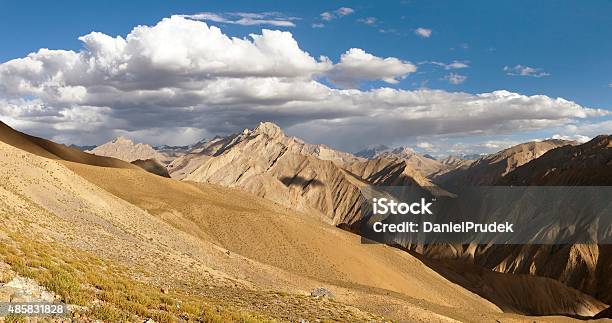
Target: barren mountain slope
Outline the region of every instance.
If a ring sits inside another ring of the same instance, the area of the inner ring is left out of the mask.
[[[461,186],[482,185],[493,185],[509,172],[526,163],[541,156],[549,150],[574,143],[569,141],[552,139],[539,142],[535,141],[517,145],[494,154],[488,155],[477,160],[472,163],[466,168],[457,168],[454,170],[434,176],[433,181],[445,188],[460,188]]]
[[[429,246],[424,252],[428,257],[439,258],[460,258],[500,272],[535,275],[545,277],[549,277],[594,296],[607,303],[612,302],[612,248],[608,245],[575,244],[575,245],[548,246],[536,245],[503,245],[459,247],[437,246]],[[533,186],[552,185],[557,186],[612,185],[612,157],[611,136],[599,136],[582,145],[567,145],[549,150],[540,157],[522,165],[498,180],[497,185],[526,185]]]
[[[549,278],[533,276],[526,274],[506,274],[494,271],[458,260],[433,260],[420,257],[424,262],[450,280],[492,301],[505,311],[513,312],[517,311],[537,315],[544,313],[561,313],[572,316],[577,315],[584,317],[591,317],[607,306],[593,297],[586,296],[576,289],[567,287],[559,281]],[[571,299],[580,301],[570,302],[566,301]]]
[[[449,167],[451,168],[448,170],[452,170],[458,168],[466,168],[470,166],[475,160],[468,159],[464,159],[457,156],[449,156],[438,161],[440,162],[440,163]]]
[[[505,272],[531,273],[543,276],[552,277],[595,296],[609,303],[612,301],[612,248],[608,245],[567,245],[569,246],[548,247],[528,246],[509,252],[493,248],[480,257],[479,261],[489,266]],[[603,135],[597,137],[586,143],[575,146],[565,146],[549,151],[542,156],[514,170],[500,180],[499,185],[562,186],[612,186],[612,136]],[[490,256],[506,254],[505,258],[497,258]]]
[[[163,164],[169,163],[172,159],[171,157],[161,154],[149,145],[141,143],[136,144],[130,139],[123,137],[118,137],[113,140],[99,146],[90,151],[86,152],[100,156],[112,157],[129,162],[136,160],[141,160],[154,159]]]
[[[64,145],[55,143],[48,140],[28,135],[17,131],[8,126],[0,121],[0,141],[39,156],[54,159],[58,159],[87,164],[105,167],[130,168],[135,168],[137,167],[119,159],[96,156],[83,152],[75,148],[68,147]]]
[[[260,196],[289,207],[316,215],[331,224],[351,224],[360,219],[362,202],[359,187],[351,183],[351,178],[342,169],[340,165],[351,159],[342,153],[337,154],[286,136],[278,126],[270,123],[263,123],[252,132],[246,131],[214,156],[183,179],[189,181],[213,183],[231,187],[239,187]],[[320,160],[321,153],[332,160]],[[362,159],[352,158],[358,161]]]
[[[3,230],[27,231],[30,237],[45,236],[49,243],[59,243],[91,253],[129,267],[132,276],[155,286],[168,286],[177,291],[200,294],[212,302],[282,319],[317,318],[358,321],[376,319],[366,312],[350,307],[347,303],[369,311],[413,321],[448,321],[452,318],[467,322],[504,316],[494,305],[446,280],[408,254],[393,248],[377,245],[361,245],[358,237],[305,216],[283,210],[249,194],[223,188],[179,182],[150,174],[141,170],[104,168],[68,162],[61,163],[33,155],[0,143],[0,157],[4,166],[0,171],[0,211]],[[311,289],[321,286],[331,289],[340,302],[322,301],[305,296]],[[472,313],[476,311],[483,313],[475,318]],[[72,170],[96,184],[86,181]],[[279,295],[277,291],[289,293]]]
[[[367,185],[396,186],[411,186],[418,187],[434,195],[439,196],[449,195],[449,193],[438,187],[425,177],[419,172],[410,167],[406,161],[402,159],[381,157],[376,159],[352,163],[345,166],[346,170],[360,179]]]
[[[237,141],[241,140],[244,135],[248,134],[248,131],[241,134],[234,134],[229,136],[223,137],[218,136],[209,141],[202,141],[195,145],[183,155],[178,157],[171,162],[170,163],[167,168],[172,178],[182,179],[207,161],[208,159],[227,147],[233,145]]]
[[[525,185],[540,186],[544,185],[567,186],[580,186],[584,185],[593,186],[601,185],[606,186],[612,185],[612,135],[601,135],[584,144],[575,146],[566,146],[549,151],[541,157],[515,169],[499,181],[499,185]]]
[[[0,158],[4,167],[0,169],[0,211],[3,230],[28,232],[27,239],[45,235],[48,242],[65,244],[128,266],[133,277],[145,281],[151,286],[169,286],[178,293],[196,293],[210,302],[279,318],[295,320],[299,317],[344,320],[373,320],[369,314],[336,302],[322,302],[302,295],[314,287],[324,286],[332,290],[339,300],[379,314],[411,321],[447,321],[451,318],[463,321],[487,321],[502,318],[506,321],[522,321],[522,317],[499,313],[496,307],[462,288],[447,281],[408,254],[393,248],[377,245],[360,245],[358,237],[330,226],[326,226],[307,216],[288,211],[269,202],[238,191],[207,185],[179,182],[150,174],[138,169],[114,169],[62,161],[64,167],[55,161],[39,157],[0,143]],[[586,300],[581,296],[577,299],[564,299],[562,304],[570,309]],[[269,290],[282,290],[291,294],[279,294]],[[84,180],[73,171],[85,177],[96,185]],[[559,303],[551,305],[559,311]]]
[[[608,304],[612,303],[612,275],[612,249],[610,245],[583,244],[547,246],[537,245],[506,246],[498,245],[487,247],[482,247],[475,251],[475,262],[480,265],[501,272],[520,274],[528,274],[552,278],[591,295]]]
[[[422,264],[404,262],[413,257],[403,251],[382,245],[361,245],[358,237],[332,227],[321,224],[310,217],[294,213],[286,214],[284,208],[274,207],[264,200],[248,198],[246,192],[239,200],[223,202],[213,198],[200,195],[193,187],[208,191],[209,185],[174,182],[170,186],[161,184],[166,180],[134,172],[123,172],[128,178],[120,185],[110,181],[104,170],[77,165],[76,171],[82,174],[96,184],[170,222],[176,227],[217,242],[223,247],[239,254],[285,270],[324,282],[324,286],[342,286],[350,290],[337,292],[362,308],[396,318],[398,312],[405,315],[416,310],[410,305],[400,305],[399,299],[410,302],[411,297],[424,299],[424,303],[439,309],[430,293],[445,295],[447,305],[456,302],[456,297],[445,293],[446,287],[437,287],[423,294],[424,285],[430,284],[431,278],[421,273]],[[562,313],[592,315],[603,309],[605,305],[581,293],[549,280],[526,277],[518,279],[510,275],[498,274],[503,277],[498,281],[496,276],[464,281],[479,293],[483,279],[497,288],[493,291],[485,289],[488,297],[514,311],[531,311],[535,314]],[[224,206],[224,203],[244,209],[243,213],[257,210],[257,216],[236,216],[211,210],[210,205]],[[526,298],[525,292],[538,291],[538,297],[543,297],[537,305],[517,302]],[[485,321],[484,316],[468,317],[463,316],[462,321]],[[463,304],[470,313],[488,311],[469,309],[471,305]],[[460,292],[458,296],[464,303],[468,298]],[[442,307],[441,311],[447,315],[456,309],[448,311]],[[398,306],[409,306],[399,311]],[[415,316],[402,316],[403,320]],[[378,298],[382,295],[391,295],[388,297]]]
[[[409,148],[400,147],[395,149],[378,154],[375,158],[386,158],[397,159],[405,161],[410,168],[415,170],[421,174],[426,177],[439,172],[447,168],[446,166],[442,164],[438,161],[419,154]]]

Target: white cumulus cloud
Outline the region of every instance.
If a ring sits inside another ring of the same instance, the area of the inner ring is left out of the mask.
[[[392,84],[399,83],[398,78],[402,78],[411,73],[416,71],[416,66],[409,62],[398,59],[393,57],[385,58],[378,57],[368,53],[361,49],[356,48],[352,48],[340,56],[340,62],[334,66],[332,70],[328,73],[331,81],[344,87],[354,86],[358,82],[362,80],[382,80],[388,83]]]
[[[540,95],[528,96],[506,91],[476,94],[435,90],[407,90],[382,87],[367,90],[335,88],[320,80],[325,77],[345,85],[363,80],[381,79],[391,84],[415,71],[415,65],[398,58],[383,58],[359,49],[349,49],[336,64],[326,57],[316,58],[302,49],[291,33],[277,30],[264,30],[245,38],[229,37],[218,28],[198,20],[173,15],[152,26],[138,26],[125,36],[112,36],[101,33],[91,33],[79,38],[85,46],[79,51],[41,49],[24,57],[0,63],[0,119],[23,131],[68,143],[99,144],[117,135],[128,135],[151,144],[188,144],[210,135],[239,131],[265,120],[276,122],[293,135],[298,135],[311,142],[325,143],[338,148],[352,151],[370,144],[389,143],[420,137],[472,137],[522,133],[529,131],[550,131],[551,136],[556,133],[590,135],[610,126],[598,119],[611,117],[609,111],[584,107],[572,101]]]

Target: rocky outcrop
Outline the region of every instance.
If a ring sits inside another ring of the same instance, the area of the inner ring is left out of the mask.
[[[0,285],[0,302],[5,302],[20,303],[24,302],[49,303],[57,302],[60,300],[59,296],[47,290],[32,279],[18,276],[8,282]]]

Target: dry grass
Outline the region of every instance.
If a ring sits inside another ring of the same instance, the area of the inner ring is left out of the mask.
[[[22,276],[34,279],[41,285],[59,295],[62,301],[71,304],[87,307],[87,310],[79,315],[106,321],[132,321],[137,319],[150,318],[158,322],[196,321],[213,322],[261,322],[270,320],[264,317],[223,307],[208,305],[208,301],[200,297],[174,292],[165,294],[159,289],[132,279],[125,274],[126,269],[87,253],[69,248],[55,243],[42,243],[20,233],[9,233],[10,241],[4,240],[0,241],[0,259],[11,266],[12,270]],[[5,318],[7,322],[18,320],[18,317]]]
[[[14,278],[14,274],[11,272],[0,272],[0,284],[9,282],[10,281]]]

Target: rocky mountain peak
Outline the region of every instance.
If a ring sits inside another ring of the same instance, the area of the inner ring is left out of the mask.
[[[281,128],[277,125],[271,122],[261,122],[258,126],[258,127],[254,129],[253,133],[256,134],[264,134],[270,137],[280,137],[285,136],[285,135]]]

